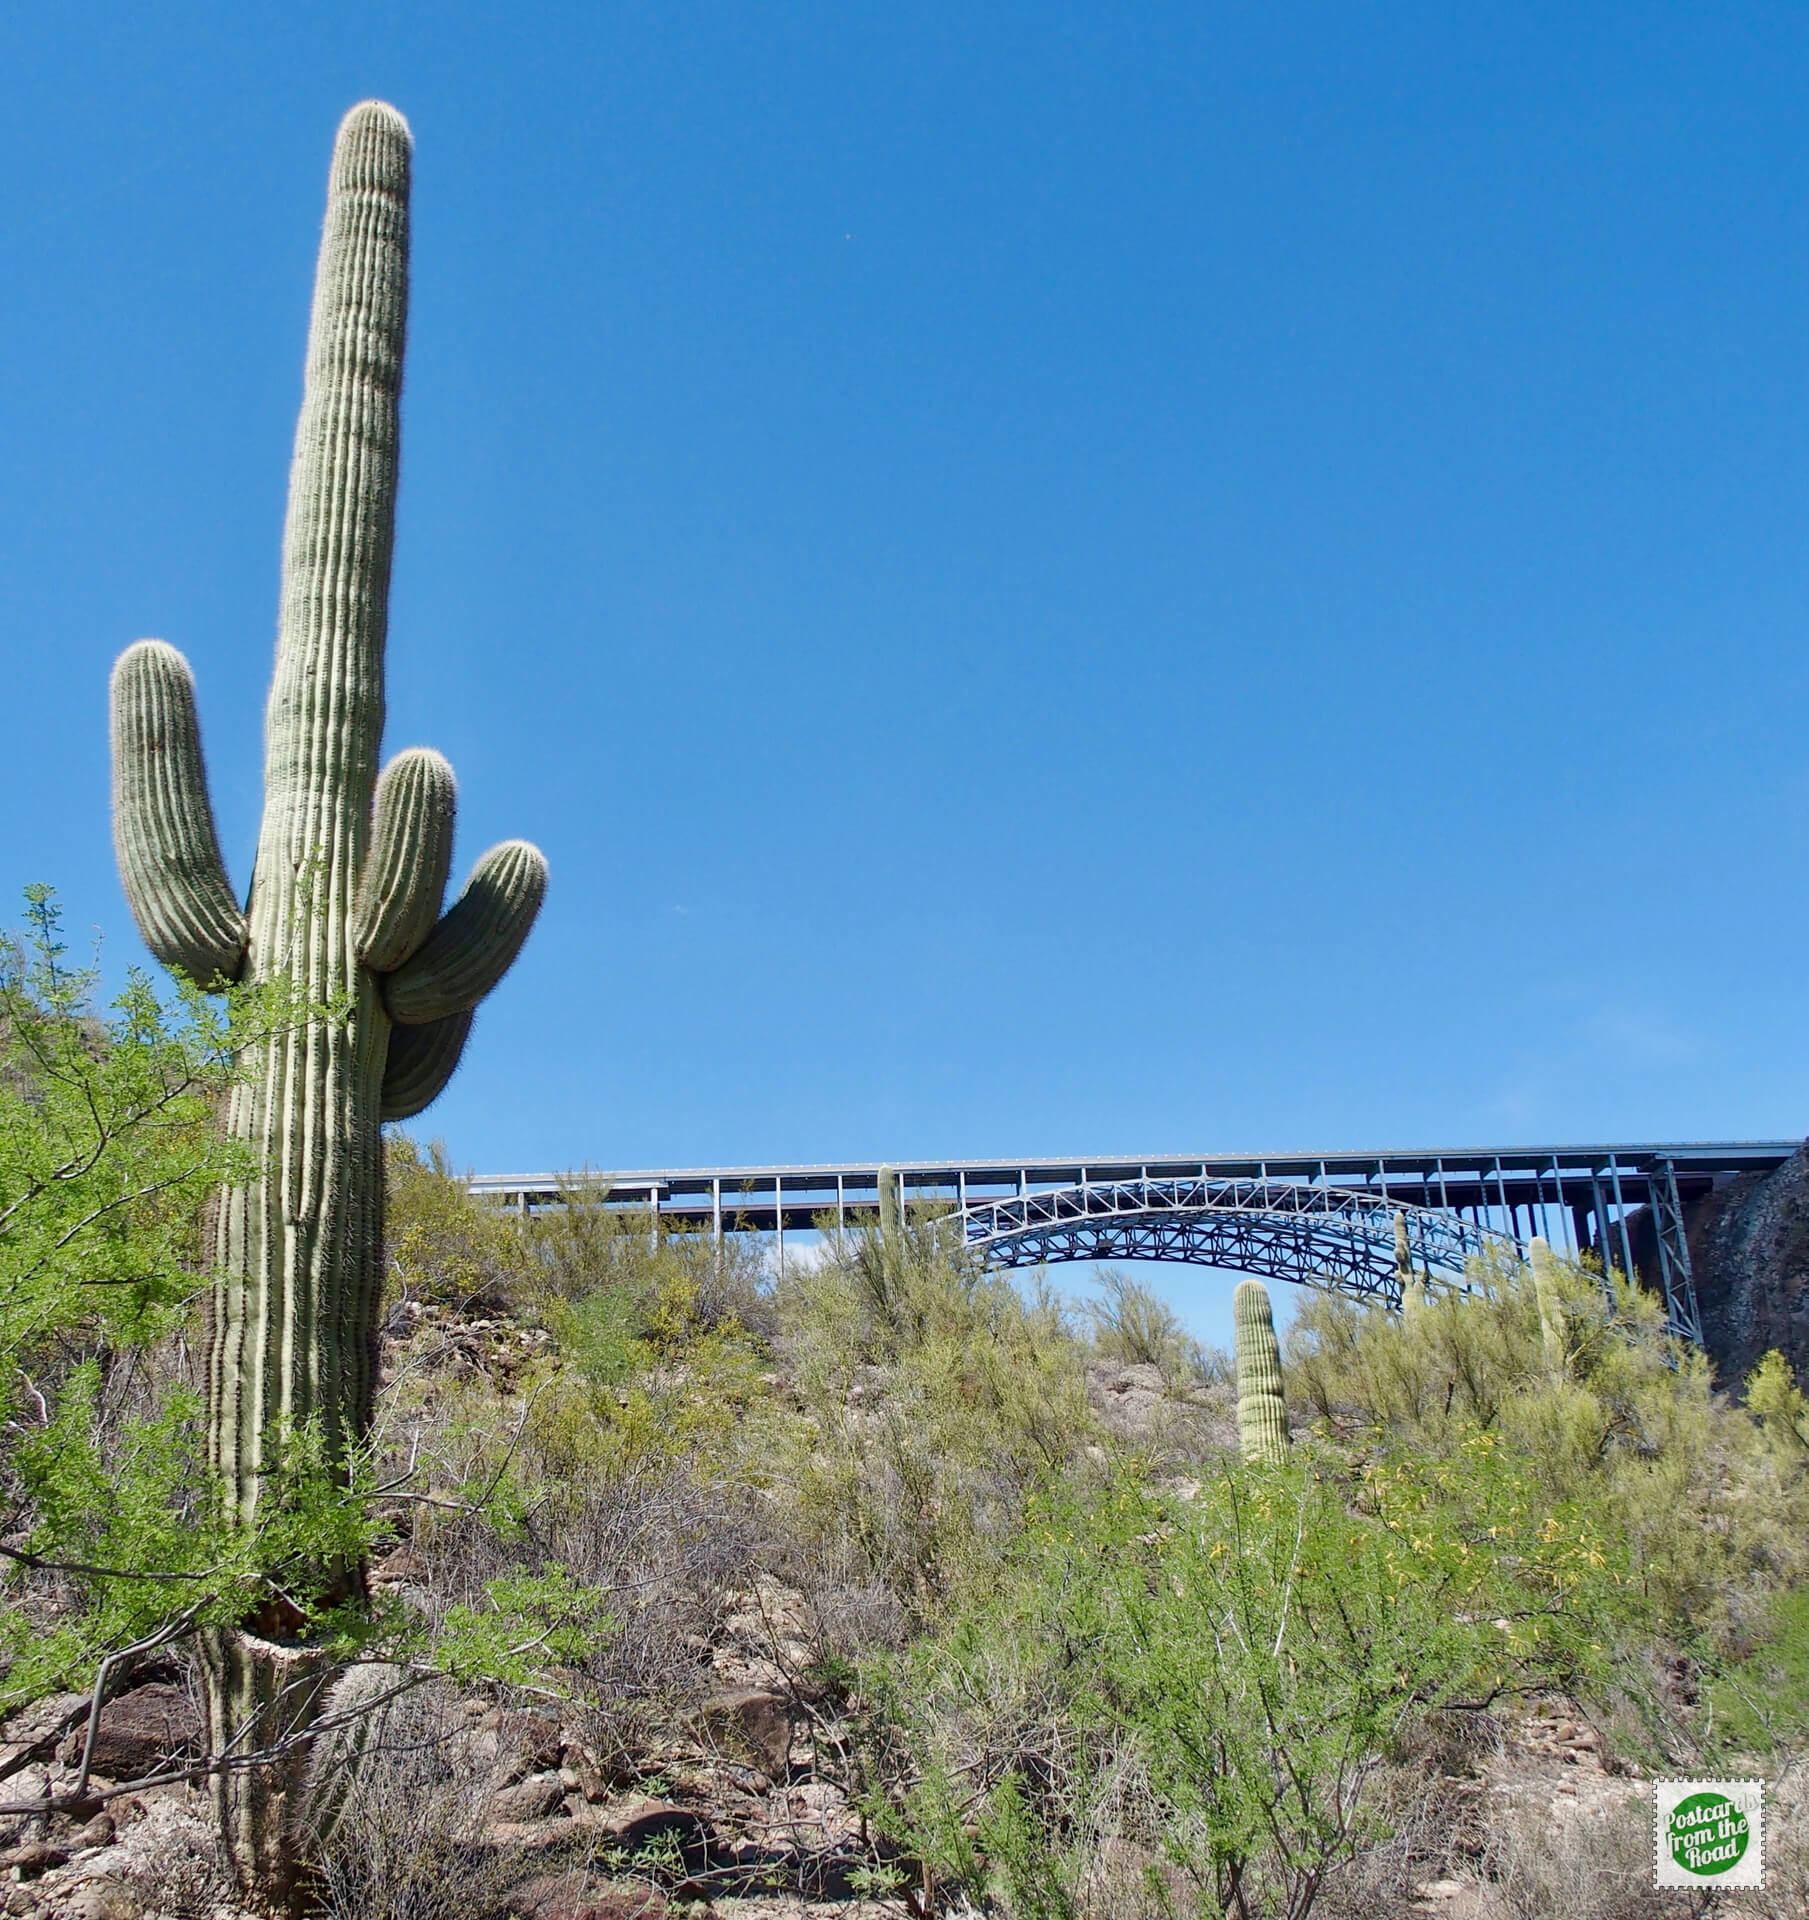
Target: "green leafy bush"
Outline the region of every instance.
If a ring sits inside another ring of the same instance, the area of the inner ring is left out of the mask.
[[[277,989],[237,990],[218,1004],[183,986],[166,1002],[136,973],[105,1014],[94,1007],[95,969],[70,965],[51,891],[28,888],[24,930],[0,939],[0,1416],[0,1554],[8,1568],[0,1599],[0,1713],[57,1688],[87,1685],[100,1660],[126,1646],[171,1639],[330,1583],[330,1569],[362,1554],[369,1532],[361,1503],[326,1466],[312,1430],[290,1433],[271,1474],[273,1495],[255,1530],[228,1528],[199,1432],[201,1401],[191,1370],[202,1205],[214,1184],[243,1170],[245,1146],[221,1139],[216,1119],[242,1044],[297,1016],[291,998]]]
[[[1167,1494],[1126,1475],[1091,1499],[1069,1491],[1038,1506],[991,1601],[970,1607],[874,1677],[876,1768],[893,1790],[879,1805],[897,1838],[973,1899],[998,1899],[1014,1917],[1098,1911],[1080,1896],[1114,1850],[1139,1860],[1144,1884],[1202,1914],[1304,1914],[1327,1877],[1385,1831],[1371,1783],[1412,1716],[1440,1708],[1479,1707],[1506,1688],[1577,1687],[1602,1663],[1605,1631],[1624,1606],[1621,1573],[1575,1516],[1534,1514],[1502,1450],[1484,1444],[1432,1474],[1375,1465],[1355,1483],[1326,1457],[1271,1466],[1228,1462],[1197,1486]],[[1141,1791],[1114,1809],[1106,1798],[1130,1775]]]
[[[1504,1269],[1473,1294],[1450,1293],[1403,1317],[1325,1294],[1306,1298],[1289,1333],[1289,1379],[1316,1416],[1324,1439],[1353,1454],[1380,1449],[1427,1463],[1458,1461],[1484,1434],[1513,1462],[1529,1501],[1551,1513],[1583,1512],[1626,1563],[1628,1582],[1645,1607],[1649,1628],[1706,1657],[1774,1590],[1809,1574],[1809,1448],[1795,1443],[1793,1383],[1761,1367],[1758,1406],[1746,1412],[1717,1390],[1706,1356],[1666,1336],[1662,1307],[1642,1290],[1572,1263],[1553,1261],[1548,1279],[1563,1321],[1564,1365],[1555,1377],[1548,1368],[1537,1292],[1525,1270]]]
[[[400,1129],[390,1128],[385,1137],[386,1191],[385,1224],[387,1303],[391,1310],[401,1301],[423,1300],[480,1312],[506,1310],[520,1303],[530,1292],[534,1266],[519,1221],[495,1207],[474,1204],[454,1174],[444,1145],[437,1141],[424,1148]]]

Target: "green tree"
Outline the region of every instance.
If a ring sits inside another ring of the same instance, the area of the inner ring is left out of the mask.
[[[310,1436],[291,1436],[292,1485],[258,1530],[229,1529],[199,1439],[199,1397],[189,1373],[204,1203],[214,1186],[242,1170],[247,1149],[221,1135],[217,1112],[239,1078],[242,1047],[291,1023],[296,1009],[275,989],[238,989],[218,1004],[180,983],[166,1001],[136,972],[106,1012],[95,1009],[96,970],[71,964],[50,890],[29,888],[22,932],[0,937],[0,1418],[0,1553],[9,1590],[0,1617],[0,1713],[51,1690],[89,1685],[104,1663],[123,1669],[122,1650],[162,1643],[309,1587],[313,1570],[361,1542],[357,1511],[309,1470]]]
[[[607,1605],[546,1556],[528,1571],[506,1562],[432,1619],[333,1601],[343,1567],[361,1560],[384,1529],[366,1451],[333,1457],[313,1423],[289,1428],[273,1456],[253,1524],[236,1512],[206,1444],[204,1396],[195,1377],[200,1311],[209,1291],[204,1216],[219,1183],[243,1177],[250,1149],[221,1130],[219,1109],[276,1035],[322,1015],[274,987],[234,988],[218,1001],[179,981],[165,999],[137,973],[108,1010],[95,1007],[96,970],[71,965],[50,891],[31,888],[23,932],[0,939],[0,1718],[54,1691],[87,1693],[73,1726],[144,1657],[249,1619],[305,1620],[306,1640],[334,1664],[362,1661],[361,1681],[326,1716],[339,1759],[354,1758],[369,1716],[397,1693],[436,1676],[545,1685],[608,1627]],[[519,1240],[514,1227],[467,1204],[450,1262],[503,1257]],[[83,1803],[85,1775],[67,1792],[0,1801],[16,1810]],[[456,1511],[478,1522],[498,1484],[496,1475]],[[247,1769],[270,1756],[248,1741],[233,1758]],[[19,1773],[33,1756],[27,1749],[0,1768],[0,1782]]]

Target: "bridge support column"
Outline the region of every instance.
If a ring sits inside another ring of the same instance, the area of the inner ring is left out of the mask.
[[[1603,1270],[1602,1284],[1604,1295],[1609,1311],[1613,1313],[1614,1301],[1612,1282],[1613,1259],[1609,1241],[1609,1217],[1604,1193],[1598,1172],[1591,1170],[1592,1211],[1594,1226],[1591,1244],[1601,1261]]]
[[[1683,1217],[1673,1163],[1667,1159],[1655,1162],[1648,1175],[1660,1273],[1671,1332],[1701,1347],[1703,1338]]]
[[[1630,1284],[1637,1278],[1626,1217],[1626,1205],[1621,1186],[1617,1159],[1611,1153],[1608,1166],[1611,1188],[1617,1217],[1616,1224],[1621,1252],[1623,1270]]]
[[[1551,1167],[1554,1183],[1554,1203],[1560,1224],[1568,1230],[1570,1235],[1570,1245],[1568,1250],[1573,1257],[1580,1251],[1581,1243],[1576,1236],[1574,1212],[1566,1204],[1563,1175],[1557,1154],[1552,1154]]]

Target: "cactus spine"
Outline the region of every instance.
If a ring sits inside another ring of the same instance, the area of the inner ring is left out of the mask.
[[[1240,1282],[1233,1297],[1240,1447],[1246,1461],[1278,1465],[1286,1456],[1289,1438],[1280,1356],[1268,1292],[1262,1282],[1253,1279]]]
[[[266,799],[247,907],[240,913],[222,862],[208,799],[191,676],[180,653],[145,641],[123,654],[113,674],[114,827],[120,870],[139,929],[157,958],[204,984],[281,981],[333,1018],[311,1017],[269,1041],[230,1100],[229,1128],[258,1151],[262,1176],[224,1191],[217,1213],[208,1369],[210,1451],[238,1521],[251,1524],[284,1431],[314,1421],[331,1458],[341,1461],[369,1424],[382,1232],[381,1120],[417,1113],[444,1088],[459,1060],[477,1000],[501,977],[527,935],[545,892],[545,864],[534,847],[511,841],[481,857],[457,905],[441,917],[456,806],[452,771],[437,753],[409,749],[378,773],[408,277],[409,128],[391,107],[367,101],[345,116],[333,152],[288,501],[277,655],[265,726]],[[211,1733],[244,1749],[309,1718],[316,1688],[295,1685],[297,1649],[247,1632],[228,1636],[209,1655]],[[243,1877],[279,1895],[292,1851],[283,1803],[299,1776],[224,1775],[219,1785],[228,1838]]]

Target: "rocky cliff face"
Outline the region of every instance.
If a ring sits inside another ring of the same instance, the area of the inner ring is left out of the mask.
[[[1778,1348],[1801,1377],[1809,1377],[1809,1141],[1792,1158],[1769,1174],[1743,1175],[1686,1208],[1686,1231],[1706,1342],[1720,1385],[1736,1393],[1763,1353]],[[1629,1217],[1628,1230],[1636,1273],[1643,1284],[1657,1292],[1660,1284],[1655,1234],[1650,1214],[1643,1207]]]

